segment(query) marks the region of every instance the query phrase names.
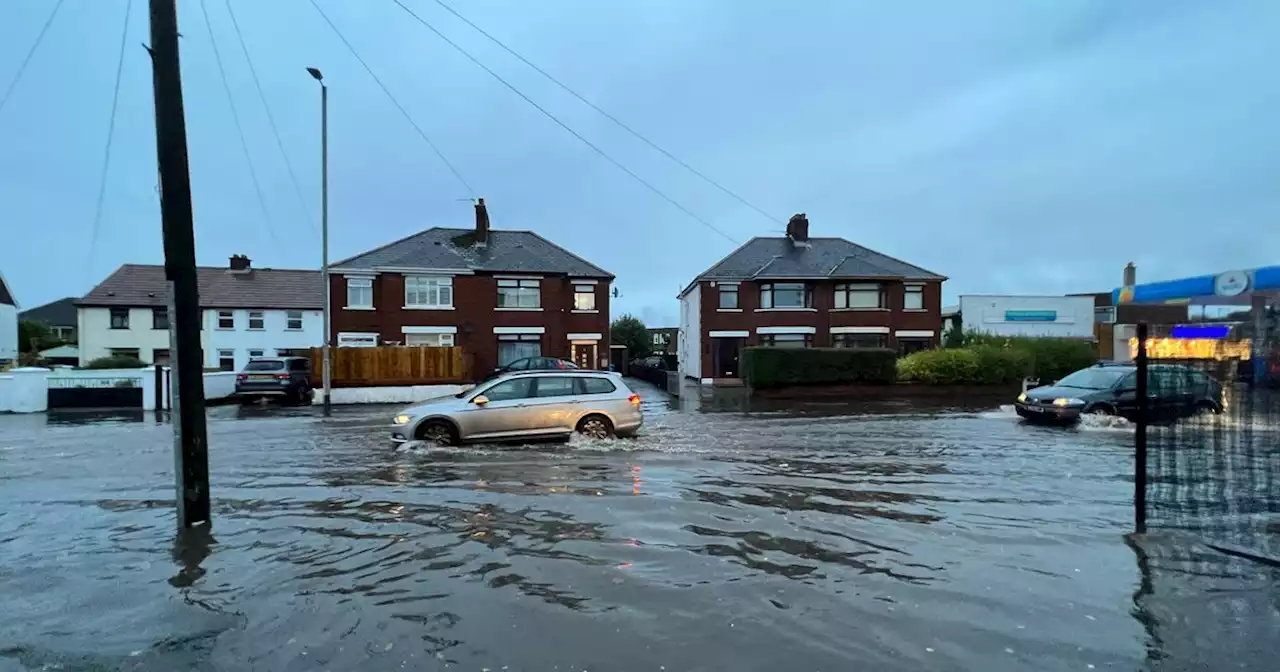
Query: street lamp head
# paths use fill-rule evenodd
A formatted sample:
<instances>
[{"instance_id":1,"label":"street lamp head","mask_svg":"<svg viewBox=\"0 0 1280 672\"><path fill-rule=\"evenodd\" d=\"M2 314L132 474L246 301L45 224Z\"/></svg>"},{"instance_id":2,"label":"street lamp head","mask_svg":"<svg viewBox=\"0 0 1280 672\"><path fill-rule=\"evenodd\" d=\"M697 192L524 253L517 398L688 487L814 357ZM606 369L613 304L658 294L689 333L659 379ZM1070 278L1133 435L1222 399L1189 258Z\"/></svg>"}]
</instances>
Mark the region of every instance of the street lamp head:
<instances>
[{"instance_id":1,"label":"street lamp head","mask_svg":"<svg viewBox=\"0 0 1280 672\"><path fill-rule=\"evenodd\" d=\"M318 81L323 81L323 76L320 70L316 68L312 67L307 67L306 69L311 76Z\"/></svg>"}]
</instances>

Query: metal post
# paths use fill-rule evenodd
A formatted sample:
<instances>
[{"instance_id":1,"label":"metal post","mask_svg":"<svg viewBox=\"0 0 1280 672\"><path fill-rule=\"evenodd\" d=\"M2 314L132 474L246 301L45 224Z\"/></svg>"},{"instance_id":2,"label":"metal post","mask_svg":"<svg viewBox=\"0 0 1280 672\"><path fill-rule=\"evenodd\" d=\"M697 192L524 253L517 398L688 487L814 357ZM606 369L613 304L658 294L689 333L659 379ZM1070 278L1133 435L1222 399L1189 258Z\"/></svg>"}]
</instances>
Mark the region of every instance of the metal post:
<instances>
[{"instance_id":1,"label":"metal post","mask_svg":"<svg viewBox=\"0 0 1280 672\"><path fill-rule=\"evenodd\" d=\"M174 427L176 502L179 526L183 528L210 523L210 502L206 427L201 354L201 311L198 297L191 196L179 54L176 0L150 0L150 30L154 99L166 277L172 307L171 354L177 382L172 408L177 417Z\"/></svg>"},{"instance_id":2,"label":"metal post","mask_svg":"<svg viewBox=\"0 0 1280 672\"><path fill-rule=\"evenodd\" d=\"M1147 432L1149 405L1148 388L1148 354L1147 349L1148 325L1144 322L1137 324L1136 389L1137 405L1135 421L1134 503L1135 532L1145 534L1146 524L1147 458Z\"/></svg>"},{"instance_id":3,"label":"metal post","mask_svg":"<svg viewBox=\"0 0 1280 672\"><path fill-rule=\"evenodd\" d=\"M330 348L331 314L330 285L328 253L328 161L327 138L327 86L321 83L322 189L322 277L324 285L324 314L323 373L323 413L325 417L331 416L331 357Z\"/></svg>"}]
</instances>

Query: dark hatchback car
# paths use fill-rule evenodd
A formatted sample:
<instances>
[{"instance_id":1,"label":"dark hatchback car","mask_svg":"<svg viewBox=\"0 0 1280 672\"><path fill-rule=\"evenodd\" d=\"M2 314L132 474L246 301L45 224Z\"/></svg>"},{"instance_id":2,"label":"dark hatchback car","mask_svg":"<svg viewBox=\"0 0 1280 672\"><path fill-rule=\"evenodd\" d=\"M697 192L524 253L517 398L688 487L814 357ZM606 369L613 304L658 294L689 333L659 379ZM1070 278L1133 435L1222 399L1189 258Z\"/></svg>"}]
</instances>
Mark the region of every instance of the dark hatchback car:
<instances>
[{"instance_id":1,"label":"dark hatchback car","mask_svg":"<svg viewBox=\"0 0 1280 672\"><path fill-rule=\"evenodd\" d=\"M581 368L572 361L548 357L529 357L515 360L503 366L497 368L487 376L485 380L489 380L506 373L521 371L546 370L575 370Z\"/></svg>"},{"instance_id":2,"label":"dark hatchback car","mask_svg":"<svg viewBox=\"0 0 1280 672\"><path fill-rule=\"evenodd\" d=\"M1015 408L1018 415L1032 421L1059 423L1076 422L1082 414L1117 415L1133 421L1137 415L1137 366L1130 364L1101 364L1077 371L1050 385L1031 389L1018 396ZM1221 384L1209 375L1188 366L1164 364L1151 364L1148 371L1149 418L1154 421L1170 420L1202 413L1221 413L1223 400Z\"/></svg>"},{"instance_id":3,"label":"dark hatchback car","mask_svg":"<svg viewBox=\"0 0 1280 672\"><path fill-rule=\"evenodd\" d=\"M261 399L274 398L290 403L306 404L311 402L313 395L311 384L311 362L309 358L291 357L279 357L277 358L262 358L250 360L236 377L236 395L243 402L247 403Z\"/></svg>"}]
</instances>

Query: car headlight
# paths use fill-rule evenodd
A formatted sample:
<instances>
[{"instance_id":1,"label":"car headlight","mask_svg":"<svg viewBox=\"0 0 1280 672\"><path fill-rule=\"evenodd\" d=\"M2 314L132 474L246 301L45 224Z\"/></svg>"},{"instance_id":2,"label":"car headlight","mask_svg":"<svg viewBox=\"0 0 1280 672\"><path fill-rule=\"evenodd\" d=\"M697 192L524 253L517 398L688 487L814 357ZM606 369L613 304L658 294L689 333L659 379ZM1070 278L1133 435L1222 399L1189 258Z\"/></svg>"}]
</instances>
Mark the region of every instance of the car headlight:
<instances>
[{"instance_id":1,"label":"car headlight","mask_svg":"<svg viewBox=\"0 0 1280 672\"><path fill-rule=\"evenodd\" d=\"M401 414L394 417L393 422L396 425L403 425L407 424L412 421L412 416L405 414Z\"/></svg>"},{"instance_id":2,"label":"car headlight","mask_svg":"<svg viewBox=\"0 0 1280 672\"><path fill-rule=\"evenodd\" d=\"M1025 403L1027 399L1027 396L1025 392L1023 392L1017 397L1017 401L1023 403Z\"/></svg>"},{"instance_id":3,"label":"car headlight","mask_svg":"<svg viewBox=\"0 0 1280 672\"><path fill-rule=\"evenodd\" d=\"M1081 406L1085 404L1085 401L1077 398L1058 398L1054 400L1053 404L1058 407Z\"/></svg>"}]
</instances>

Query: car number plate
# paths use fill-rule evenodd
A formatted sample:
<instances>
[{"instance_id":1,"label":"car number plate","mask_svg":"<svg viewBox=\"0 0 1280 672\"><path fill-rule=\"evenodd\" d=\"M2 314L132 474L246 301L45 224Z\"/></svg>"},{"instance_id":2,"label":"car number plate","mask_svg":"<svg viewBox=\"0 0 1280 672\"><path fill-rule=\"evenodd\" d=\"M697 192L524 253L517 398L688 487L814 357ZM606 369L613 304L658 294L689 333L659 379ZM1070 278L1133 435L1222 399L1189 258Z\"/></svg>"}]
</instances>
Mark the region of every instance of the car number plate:
<instances>
[{"instance_id":1,"label":"car number plate","mask_svg":"<svg viewBox=\"0 0 1280 672\"><path fill-rule=\"evenodd\" d=\"M271 375L251 375L249 378L252 380L270 380L275 377Z\"/></svg>"},{"instance_id":2,"label":"car number plate","mask_svg":"<svg viewBox=\"0 0 1280 672\"><path fill-rule=\"evenodd\" d=\"M1024 406L1024 409L1028 411L1037 413L1044 412L1045 409L1039 407L1031 406Z\"/></svg>"}]
</instances>

